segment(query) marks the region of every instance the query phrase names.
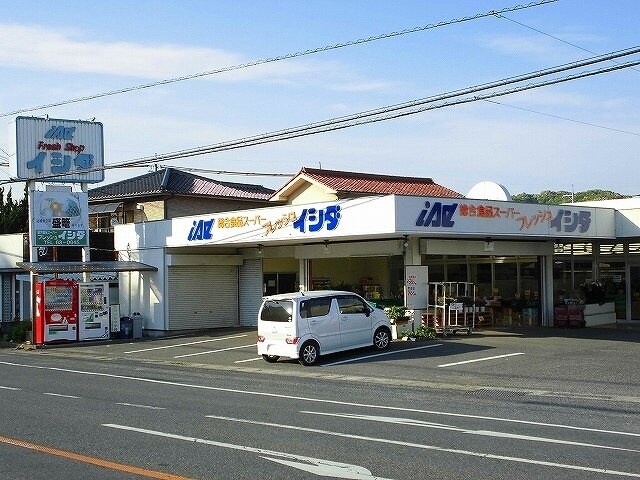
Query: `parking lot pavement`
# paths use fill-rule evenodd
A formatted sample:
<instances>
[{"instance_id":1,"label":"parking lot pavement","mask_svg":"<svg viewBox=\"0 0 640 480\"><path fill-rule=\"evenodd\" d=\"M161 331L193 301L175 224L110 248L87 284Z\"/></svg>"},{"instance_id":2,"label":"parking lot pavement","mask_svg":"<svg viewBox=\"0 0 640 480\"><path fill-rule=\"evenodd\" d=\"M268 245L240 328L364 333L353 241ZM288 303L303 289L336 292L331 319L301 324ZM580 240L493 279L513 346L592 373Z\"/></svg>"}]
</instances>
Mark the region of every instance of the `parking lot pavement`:
<instances>
[{"instance_id":1,"label":"parking lot pavement","mask_svg":"<svg viewBox=\"0 0 640 480\"><path fill-rule=\"evenodd\" d=\"M29 353L101 359L122 359L150 362L166 362L188 366L289 375L302 375L370 379L418 384L428 386L449 385L522 389L541 391L560 391L591 396L640 398L640 369L628 367L640 359L640 330L588 329L563 330L546 328L530 328L518 330L481 330L469 335L455 335L422 342L393 341L388 350L381 352L368 348L321 357L318 367L304 368L295 360L280 360L274 364L268 364L257 355L255 327L216 330L185 335L143 339L132 341L89 342L39 348Z\"/></svg>"}]
</instances>

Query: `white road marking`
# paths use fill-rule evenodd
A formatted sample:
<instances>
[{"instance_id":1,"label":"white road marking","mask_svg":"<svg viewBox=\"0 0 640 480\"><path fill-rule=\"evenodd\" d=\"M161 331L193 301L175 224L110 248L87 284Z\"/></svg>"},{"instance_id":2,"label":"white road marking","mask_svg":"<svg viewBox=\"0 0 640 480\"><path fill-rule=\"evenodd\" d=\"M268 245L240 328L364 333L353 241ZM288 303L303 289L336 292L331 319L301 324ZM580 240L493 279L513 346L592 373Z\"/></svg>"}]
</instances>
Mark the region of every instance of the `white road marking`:
<instances>
[{"instance_id":1,"label":"white road marking","mask_svg":"<svg viewBox=\"0 0 640 480\"><path fill-rule=\"evenodd\" d=\"M337 462L294 454L222 442L215 441L151 430L116 424L104 424L101 426L117 429L184 441L258 454L262 458L289 466L318 475L327 477L363 480L391 480L375 476L368 470L361 466Z\"/></svg>"},{"instance_id":2,"label":"white road marking","mask_svg":"<svg viewBox=\"0 0 640 480\"><path fill-rule=\"evenodd\" d=\"M5 365L23 368L28 368L99 377L127 380L144 383L173 386L181 388L190 388L200 390L222 392L243 395L284 399L322 404L347 406L394 411L398 411L459 418L468 418L500 422L530 425L618 435L640 437L640 433L626 432L575 426L564 424L558 424L508 418L439 411L405 407L380 405L296 396L265 392L253 391L169 381L123 375L68 369L57 367L22 364L4 361L0 361L0 365Z\"/></svg>"},{"instance_id":3,"label":"white road marking","mask_svg":"<svg viewBox=\"0 0 640 480\"><path fill-rule=\"evenodd\" d=\"M20 391L21 390L20 388L8 387L4 386L0 386L0 389L16 391Z\"/></svg>"},{"instance_id":4,"label":"white road marking","mask_svg":"<svg viewBox=\"0 0 640 480\"><path fill-rule=\"evenodd\" d=\"M70 398L78 399L82 397L80 397L71 395L60 394L47 392L43 392L44 395L59 397Z\"/></svg>"},{"instance_id":5,"label":"white road marking","mask_svg":"<svg viewBox=\"0 0 640 480\"><path fill-rule=\"evenodd\" d=\"M315 415L373 421L379 423L388 423L446 430L467 434L492 437L533 441L547 443L568 445L594 448L615 450L640 453L640 450L604 445L586 443L543 437L532 436L485 430L473 430L418 420L405 418L350 414L345 414L321 412L301 411L301 413Z\"/></svg>"},{"instance_id":6,"label":"white road marking","mask_svg":"<svg viewBox=\"0 0 640 480\"><path fill-rule=\"evenodd\" d=\"M438 365L438 367L446 367L458 365L471 363L490 360L509 357L513 356L524 355L524 352L517 352L519 353L514 353L494 356L481 358L451 363L446 364Z\"/></svg>"},{"instance_id":7,"label":"white road marking","mask_svg":"<svg viewBox=\"0 0 640 480\"><path fill-rule=\"evenodd\" d=\"M233 362L236 363L243 363L255 361L264 359L261 357L256 357L254 358L243 360Z\"/></svg>"},{"instance_id":8,"label":"white road marking","mask_svg":"<svg viewBox=\"0 0 640 480\"><path fill-rule=\"evenodd\" d=\"M149 409L158 410L164 410L167 408L161 407L144 405L127 403L121 402L116 402L116 405L119 405L133 407Z\"/></svg>"},{"instance_id":9,"label":"white road marking","mask_svg":"<svg viewBox=\"0 0 640 480\"><path fill-rule=\"evenodd\" d=\"M208 354L221 352L226 351L239 349L251 347L256 348L256 344L254 342L254 344L239 346L220 349L208 351L194 353L174 356L173 358L175 359L195 356Z\"/></svg>"},{"instance_id":10,"label":"white road marking","mask_svg":"<svg viewBox=\"0 0 640 480\"><path fill-rule=\"evenodd\" d=\"M248 424L265 426L289 430L299 431L332 436L337 437L394 445L461 455L530 464L573 470L599 473L602 474L640 478L640 473L627 472L576 465L544 461L527 458L493 454L468 450L439 447L434 445L421 444L417 443L357 435L305 427L301 427L295 426L221 416L207 415L208 418Z\"/></svg>"},{"instance_id":11,"label":"white road marking","mask_svg":"<svg viewBox=\"0 0 640 480\"><path fill-rule=\"evenodd\" d=\"M244 334L238 335L225 337L221 337L213 339L205 340L190 342L179 344L154 347L122 352L125 354L136 353L157 350L193 345L204 343L214 342L224 340L245 337L249 335Z\"/></svg>"},{"instance_id":12,"label":"white road marking","mask_svg":"<svg viewBox=\"0 0 640 480\"><path fill-rule=\"evenodd\" d=\"M370 358L401 353L435 347L441 346L444 344L432 344L430 345L414 348L393 351L380 353L366 356L353 358L345 360L325 364L321 365L324 367L337 365L341 364L348 363Z\"/></svg>"}]
</instances>

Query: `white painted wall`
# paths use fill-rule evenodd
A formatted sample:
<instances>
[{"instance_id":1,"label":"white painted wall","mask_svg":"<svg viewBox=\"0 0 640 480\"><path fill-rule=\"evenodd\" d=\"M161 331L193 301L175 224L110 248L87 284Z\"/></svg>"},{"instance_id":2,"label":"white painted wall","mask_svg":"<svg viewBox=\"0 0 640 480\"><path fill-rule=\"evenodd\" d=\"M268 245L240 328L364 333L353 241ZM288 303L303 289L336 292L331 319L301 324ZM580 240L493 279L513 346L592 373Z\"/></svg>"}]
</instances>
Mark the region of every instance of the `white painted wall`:
<instances>
[{"instance_id":1,"label":"white painted wall","mask_svg":"<svg viewBox=\"0 0 640 480\"><path fill-rule=\"evenodd\" d=\"M23 233L18 234L14 234L0 235L0 268L17 268L16 262L23 262Z\"/></svg>"}]
</instances>

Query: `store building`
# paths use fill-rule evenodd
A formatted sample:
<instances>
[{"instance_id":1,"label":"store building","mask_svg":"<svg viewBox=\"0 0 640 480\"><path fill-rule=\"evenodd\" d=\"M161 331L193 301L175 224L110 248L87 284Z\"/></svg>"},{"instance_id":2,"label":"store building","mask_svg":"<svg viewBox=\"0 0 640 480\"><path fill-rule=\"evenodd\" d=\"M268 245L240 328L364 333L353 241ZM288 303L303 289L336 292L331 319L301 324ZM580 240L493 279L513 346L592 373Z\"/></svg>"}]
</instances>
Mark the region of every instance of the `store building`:
<instances>
[{"instance_id":1,"label":"store building","mask_svg":"<svg viewBox=\"0 0 640 480\"><path fill-rule=\"evenodd\" d=\"M404 270L406 265L428 265L430 281L462 281L474 283L478 297L492 307L484 312L483 320L490 324L553 325L553 308L562 289L566 295L578 288L578 279L599 279L597 267L580 277L572 269L570 285L566 285L566 271L556 266L565 261L566 245L571 245L573 267L578 245L622 245L625 279L615 276L616 283L624 282L624 317L618 321L639 321L632 306L637 284L633 255L640 238L640 205L625 213L612 206L524 204L506 201L468 199L429 180L304 168L271 198L285 205L115 226L115 247L121 258L156 266L158 272L133 272L120 274L120 300L122 311L140 311L148 333L255 324L257 310L263 295L299 289L342 288L358 291L375 302L402 302L404 291Z\"/></svg>"}]
</instances>

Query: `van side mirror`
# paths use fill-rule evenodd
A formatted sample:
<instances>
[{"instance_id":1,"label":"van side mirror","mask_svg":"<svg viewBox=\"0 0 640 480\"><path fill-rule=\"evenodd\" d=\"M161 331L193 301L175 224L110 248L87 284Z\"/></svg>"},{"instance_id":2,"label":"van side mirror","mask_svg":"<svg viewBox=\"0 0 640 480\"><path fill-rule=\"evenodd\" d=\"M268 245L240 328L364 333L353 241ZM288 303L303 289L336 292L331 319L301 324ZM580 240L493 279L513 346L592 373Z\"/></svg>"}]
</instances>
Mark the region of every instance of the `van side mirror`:
<instances>
[{"instance_id":1,"label":"van side mirror","mask_svg":"<svg viewBox=\"0 0 640 480\"><path fill-rule=\"evenodd\" d=\"M373 309L371 307L367 306L365 308L365 314L368 318L373 311Z\"/></svg>"}]
</instances>

